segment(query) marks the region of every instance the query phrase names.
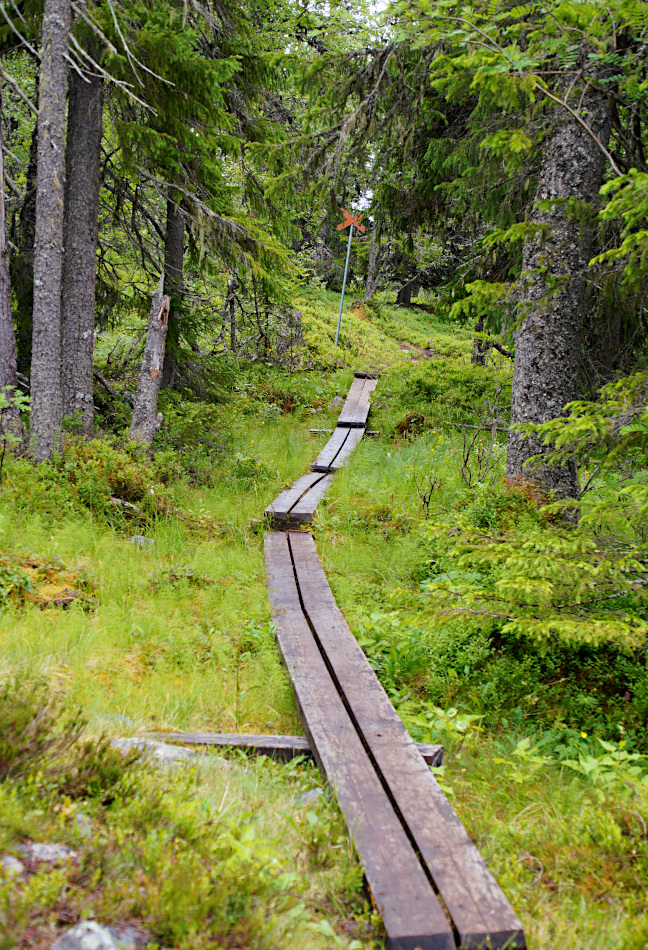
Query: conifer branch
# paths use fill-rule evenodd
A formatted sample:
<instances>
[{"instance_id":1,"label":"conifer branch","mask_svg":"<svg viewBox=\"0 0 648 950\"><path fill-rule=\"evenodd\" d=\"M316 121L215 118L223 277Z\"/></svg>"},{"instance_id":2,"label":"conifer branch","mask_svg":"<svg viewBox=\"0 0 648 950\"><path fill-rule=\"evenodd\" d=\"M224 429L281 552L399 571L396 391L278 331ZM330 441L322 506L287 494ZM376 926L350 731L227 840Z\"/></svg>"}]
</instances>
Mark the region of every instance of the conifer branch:
<instances>
[{"instance_id":1,"label":"conifer branch","mask_svg":"<svg viewBox=\"0 0 648 950\"><path fill-rule=\"evenodd\" d=\"M0 3L0 9L4 18L12 31L17 36L28 51L40 62L40 54L33 48L16 27L6 11L3 3Z\"/></svg>"},{"instance_id":2,"label":"conifer branch","mask_svg":"<svg viewBox=\"0 0 648 950\"><path fill-rule=\"evenodd\" d=\"M0 67L0 75L12 88L18 96L27 106L32 113L37 116L38 114L38 109L24 92L18 84L5 70L1 64Z\"/></svg>"}]
</instances>

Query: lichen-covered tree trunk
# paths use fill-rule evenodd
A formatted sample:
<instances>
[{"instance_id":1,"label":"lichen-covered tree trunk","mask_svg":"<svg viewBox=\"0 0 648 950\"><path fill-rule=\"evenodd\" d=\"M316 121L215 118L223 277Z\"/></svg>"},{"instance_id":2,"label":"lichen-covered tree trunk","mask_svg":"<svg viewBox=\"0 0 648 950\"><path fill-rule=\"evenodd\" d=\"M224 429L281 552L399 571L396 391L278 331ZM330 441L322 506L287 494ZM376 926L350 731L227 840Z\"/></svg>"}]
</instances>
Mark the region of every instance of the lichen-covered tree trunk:
<instances>
[{"instance_id":1,"label":"lichen-covered tree trunk","mask_svg":"<svg viewBox=\"0 0 648 950\"><path fill-rule=\"evenodd\" d=\"M603 177L605 158L600 147L588 132L570 115L558 106L553 130L546 142L535 202L553 201L550 211L534 208L530 220L542 229L525 241L518 309L521 323L515 334L515 358L510 423L541 423L560 416L566 404L577 398L582 330L587 300L587 267L593 253L594 228L587 218L586 204L595 209ZM576 465L525 467L526 461L543 450L536 436L525 437L513 428L508 438L507 479L531 481L560 498L577 498L579 493ZM583 97L581 112L587 124L604 145L608 141L611 122L610 100L590 87Z\"/></svg>"},{"instance_id":2,"label":"lichen-covered tree trunk","mask_svg":"<svg viewBox=\"0 0 648 950\"><path fill-rule=\"evenodd\" d=\"M7 389L10 396L17 388L17 351L11 307L11 295L9 265L9 250L6 231L6 211L4 181L3 132L2 115L2 98L0 89L0 391ZM12 406L4 412L0 424L3 432L10 431L14 432L20 428L19 412Z\"/></svg>"},{"instance_id":3,"label":"lichen-covered tree trunk","mask_svg":"<svg viewBox=\"0 0 648 950\"><path fill-rule=\"evenodd\" d=\"M146 339L129 433L130 440L151 446L159 425L157 407L166 342L170 304L170 298L163 294L163 276L152 300Z\"/></svg>"},{"instance_id":4,"label":"lichen-covered tree trunk","mask_svg":"<svg viewBox=\"0 0 648 950\"><path fill-rule=\"evenodd\" d=\"M11 282L16 301L15 316L17 339L18 372L29 376L31 365L33 293L33 265L36 205L38 134L38 126L36 122L31 138L29 158L26 176L25 194L18 216L17 228L14 221L14 231L13 240L17 247L10 257L10 270ZM36 94L38 96L38 75Z\"/></svg>"},{"instance_id":5,"label":"lichen-covered tree trunk","mask_svg":"<svg viewBox=\"0 0 648 950\"><path fill-rule=\"evenodd\" d=\"M42 45L39 88L37 191L34 254L34 291L30 423L30 440L33 456L38 461L46 459L60 442L62 418L61 367L61 300L65 167L65 128L67 85L67 54L71 20L71 0L45 0L42 33Z\"/></svg>"},{"instance_id":6,"label":"lichen-covered tree trunk","mask_svg":"<svg viewBox=\"0 0 648 950\"><path fill-rule=\"evenodd\" d=\"M180 204L169 198L167 202L165 241L164 290L171 300L167 343L161 384L161 388L167 389L173 387L177 372L177 351L179 343L180 329L179 311L184 287L183 265L184 253L185 220L181 210Z\"/></svg>"},{"instance_id":7,"label":"lichen-covered tree trunk","mask_svg":"<svg viewBox=\"0 0 648 950\"><path fill-rule=\"evenodd\" d=\"M365 300L370 301L376 292L377 286L376 270L377 266L377 238L378 224L374 219L370 233L370 240L368 260L368 267L366 287Z\"/></svg>"},{"instance_id":8,"label":"lichen-covered tree trunk","mask_svg":"<svg viewBox=\"0 0 648 950\"><path fill-rule=\"evenodd\" d=\"M471 364L485 366L487 354L490 350L490 342L481 336L476 335L473 340L471 356ZM475 326L475 334L483 334L484 330L484 316L482 313L479 317Z\"/></svg>"},{"instance_id":9,"label":"lichen-covered tree trunk","mask_svg":"<svg viewBox=\"0 0 648 950\"><path fill-rule=\"evenodd\" d=\"M66 176L64 230L64 248L61 301L62 364L61 374L64 417L80 411L81 431L92 437L94 416L93 393L93 363L96 277L101 156L103 85L101 77L92 76L85 81L73 71L70 76L66 156Z\"/></svg>"}]
</instances>

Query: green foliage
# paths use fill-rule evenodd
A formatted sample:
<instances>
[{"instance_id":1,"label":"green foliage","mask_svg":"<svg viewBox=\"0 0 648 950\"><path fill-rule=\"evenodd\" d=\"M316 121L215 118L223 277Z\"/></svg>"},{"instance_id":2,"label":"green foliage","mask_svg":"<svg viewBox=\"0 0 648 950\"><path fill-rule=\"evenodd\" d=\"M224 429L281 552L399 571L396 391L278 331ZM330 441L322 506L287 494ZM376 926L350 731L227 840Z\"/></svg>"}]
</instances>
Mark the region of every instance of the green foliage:
<instances>
[{"instance_id":1,"label":"green foliage","mask_svg":"<svg viewBox=\"0 0 648 950\"><path fill-rule=\"evenodd\" d=\"M107 440L69 440L58 455L34 468L26 461L17 459L7 480L7 494L19 512L41 511L51 517L75 511L88 511L118 525L128 523L129 518L138 517L145 519L167 510L164 494L164 482L177 473L177 466L164 454L157 464L139 456L136 448L119 448Z\"/></svg>"},{"instance_id":2,"label":"green foliage","mask_svg":"<svg viewBox=\"0 0 648 950\"><path fill-rule=\"evenodd\" d=\"M25 594L33 592L33 586L31 578L21 567L14 563L0 563L0 606L12 600L22 600Z\"/></svg>"},{"instance_id":3,"label":"green foliage","mask_svg":"<svg viewBox=\"0 0 648 950\"><path fill-rule=\"evenodd\" d=\"M440 554L456 564L455 577L443 572L432 576L423 588L433 598L436 609L461 614L477 614L498 619L503 633L527 638L539 644L548 644L555 640L570 644L614 644L628 651L640 647L648 634L648 616L646 612L645 565L634 556L605 548L583 531L574 532L554 526L536 527L527 521L523 534L501 535L495 525L490 536L482 530L477 531L460 515L455 515L458 525L448 538L448 521L428 525L426 529Z\"/></svg>"},{"instance_id":4,"label":"green foliage","mask_svg":"<svg viewBox=\"0 0 648 950\"><path fill-rule=\"evenodd\" d=\"M0 441L2 448L0 455L0 487L2 483L4 460L7 447L16 447L20 444L21 440L18 434L11 429L15 428L10 422L25 411L29 403L29 397L11 387L6 387L0 393Z\"/></svg>"},{"instance_id":5,"label":"green foliage","mask_svg":"<svg viewBox=\"0 0 648 950\"><path fill-rule=\"evenodd\" d=\"M388 693L393 696L403 681L412 681L425 672L428 661L428 653L426 641L421 631L404 623L398 612L384 613L375 611L354 624L354 634L367 655L372 666Z\"/></svg>"},{"instance_id":6,"label":"green foliage","mask_svg":"<svg viewBox=\"0 0 648 950\"><path fill-rule=\"evenodd\" d=\"M563 764L586 777L588 781L597 786L601 786L610 791L621 792L628 796L636 785L648 786L648 757L638 753L631 753L626 749L624 740L616 744L597 739L604 752L596 754L580 754L578 760L564 759Z\"/></svg>"},{"instance_id":7,"label":"green foliage","mask_svg":"<svg viewBox=\"0 0 648 950\"><path fill-rule=\"evenodd\" d=\"M604 534L612 544L629 540L631 554L640 560L645 556L647 536L645 526L648 521L648 486L644 475L648 462L648 375L643 371L604 386L597 401L581 401L568 404L569 415L535 426L521 426L521 431L536 432L550 449L546 457L550 464L562 464L571 459L586 467L583 494L601 479L612 488L583 511L582 526ZM623 475L623 486L614 485L613 477Z\"/></svg>"},{"instance_id":8,"label":"green foliage","mask_svg":"<svg viewBox=\"0 0 648 950\"><path fill-rule=\"evenodd\" d=\"M237 454L232 464L232 475L238 480L247 483L254 483L263 482L269 480L273 474L265 464L254 457Z\"/></svg>"},{"instance_id":9,"label":"green foliage","mask_svg":"<svg viewBox=\"0 0 648 950\"><path fill-rule=\"evenodd\" d=\"M158 571L150 573L147 587L154 590L159 588L162 584L175 584L186 581L189 586L193 586L199 588L204 588L214 583L214 579L207 576L198 574L190 565L174 565L172 569Z\"/></svg>"},{"instance_id":10,"label":"green foliage","mask_svg":"<svg viewBox=\"0 0 648 950\"><path fill-rule=\"evenodd\" d=\"M463 421L471 418L480 402L486 397L493 398L499 380L505 386L503 400L506 404L510 384L509 367L504 367L501 372L494 376L482 367L448 360L415 365L400 374L397 383L400 404L404 407L414 409L422 408L430 421Z\"/></svg>"},{"instance_id":11,"label":"green foliage","mask_svg":"<svg viewBox=\"0 0 648 950\"><path fill-rule=\"evenodd\" d=\"M477 727L475 724L479 722L482 716L460 713L457 708L451 707L445 711L429 702L417 702L407 701L398 707L398 712L413 738L417 741L428 743L438 742L443 744L453 751L457 750Z\"/></svg>"},{"instance_id":12,"label":"green foliage","mask_svg":"<svg viewBox=\"0 0 648 950\"><path fill-rule=\"evenodd\" d=\"M623 279L629 283L641 282L645 278L648 252L648 231L645 226L648 210L648 173L632 167L627 173L603 185L602 194L612 196L601 212L601 219L606 222L618 219L622 222L621 241L620 246L608 250L594 258L593 263L621 261L623 265Z\"/></svg>"},{"instance_id":13,"label":"green foliage","mask_svg":"<svg viewBox=\"0 0 648 950\"><path fill-rule=\"evenodd\" d=\"M125 757L111 747L108 738L83 739L82 734L87 724L80 712L69 713L61 710L51 699L45 686L18 680L7 681L0 692L0 780L5 781L29 777L53 783L59 793L72 799L94 797L105 800L123 780L125 775L139 758L139 753L131 753Z\"/></svg>"},{"instance_id":14,"label":"green foliage","mask_svg":"<svg viewBox=\"0 0 648 950\"><path fill-rule=\"evenodd\" d=\"M361 883L353 866L343 868L329 843L347 844L341 817L331 800L326 797L278 825L266 826L259 814L253 786L260 781L281 805L290 807L292 798L313 784L310 767L290 765L280 767L266 761L213 770L208 756L199 771L157 774L135 753L125 757L109 747L108 740L83 740L60 728L44 692L21 685L0 692L2 731L0 799L0 842L3 852L15 852L24 860L21 847L32 842L62 842L83 857L65 862L60 868L31 868L18 878L3 874L0 883L1 946L9 948L26 935L65 931L71 921L90 916L101 921L127 920L140 923L149 943L193 946L227 942L263 948L283 945L308 934L312 924L305 905L312 874L340 874L340 888L348 888L345 911L362 915L362 902L352 903ZM232 781L240 787L224 808ZM244 778L251 768L256 775L250 784ZM73 713L69 721L81 725L81 718ZM287 855L286 842L293 846L293 855Z\"/></svg>"},{"instance_id":15,"label":"green foliage","mask_svg":"<svg viewBox=\"0 0 648 950\"><path fill-rule=\"evenodd\" d=\"M160 400L160 408L163 413L163 428L156 440L160 443L171 443L176 449L204 445L222 445L223 414L219 406L204 402L193 402L176 400L172 401L168 398Z\"/></svg>"},{"instance_id":16,"label":"green foliage","mask_svg":"<svg viewBox=\"0 0 648 950\"><path fill-rule=\"evenodd\" d=\"M58 713L47 702L47 691L41 687L18 681L5 683L0 692L0 780L29 772L35 773L44 766L52 768L52 763L46 763L46 757L56 757L67 751L79 738L82 725L80 720L71 720L62 729L57 728Z\"/></svg>"},{"instance_id":17,"label":"green foliage","mask_svg":"<svg viewBox=\"0 0 648 950\"><path fill-rule=\"evenodd\" d=\"M636 467L644 466L648 461L648 373L643 371L634 375L605 385L596 401L580 401L569 403L565 408L570 413L539 425L518 426L521 432L537 432L544 445L551 446L553 451L545 457L552 464L563 464L572 458L580 463L595 462L600 472L618 467L620 459Z\"/></svg>"},{"instance_id":18,"label":"green foliage","mask_svg":"<svg viewBox=\"0 0 648 950\"><path fill-rule=\"evenodd\" d=\"M502 321L500 302L506 299L510 289L508 285L500 283L490 283L481 280L466 284L467 296L457 301L452 307L449 314L451 319L461 320L462 318L488 316L492 320L494 315L498 320L500 326Z\"/></svg>"}]
</instances>

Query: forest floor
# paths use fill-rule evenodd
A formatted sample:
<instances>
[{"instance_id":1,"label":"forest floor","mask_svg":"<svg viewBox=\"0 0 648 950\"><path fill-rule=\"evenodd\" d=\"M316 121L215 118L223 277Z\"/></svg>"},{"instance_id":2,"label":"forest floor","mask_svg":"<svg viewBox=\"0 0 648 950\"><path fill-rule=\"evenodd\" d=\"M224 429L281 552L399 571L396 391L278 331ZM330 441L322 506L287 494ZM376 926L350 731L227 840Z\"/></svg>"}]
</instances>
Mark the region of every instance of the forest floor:
<instances>
[{"instance_id":1,"label":"forest floor","mask_svg":"<svg viewBox=\"0 0 648 950\"><path fill-rule=\"evenodd\" d=\"M438 778L524 925L531 948L643 950L648 944L648 792L645 753L645 662L590 648L563 652L504 637L492 618L440 616L431 610L427 583L435 571L434 531L465 516L522 535L537 514L537 500L503 486L504 436L496 442L486 477L462 478L463 437L455 424L473 421L484 394L509 385L510 364L503 358L486 369L470 366L471 333L420 310L360 305L345 311L341 351L332 349L337 296L314 290L297 303L304 315L302 366L292 372L265 366L240 373L219 404L166 400L160 443L151 463L106 434L88 446L72 440L60 458L35 470L24 459L7 460L0 497L0 634L2 678L16 683L0 695L0 853L24 861L25 842L54 842L71 848L77 856L55 869L28 865L21 876L0 872L0 948L44 947L81 917L134 926L144 947L367 948L380 945L380 926L363 891L361 871L336 804L326 792L315 765L220 753L189 769L161 769L143 761L123 764L98 740L172 730L302 734L292 694L276 648L266 592L261 536L253 523L283 486L305 471L328 436L310 429L332 429L354 370L381 370L369 424L380 436L364 439L324 500L314 530L319 553L339 605L416 741L443 741L447 760ZM83 712L85 745L74 738L73 711Z\"/></svg>"}]
</instances>

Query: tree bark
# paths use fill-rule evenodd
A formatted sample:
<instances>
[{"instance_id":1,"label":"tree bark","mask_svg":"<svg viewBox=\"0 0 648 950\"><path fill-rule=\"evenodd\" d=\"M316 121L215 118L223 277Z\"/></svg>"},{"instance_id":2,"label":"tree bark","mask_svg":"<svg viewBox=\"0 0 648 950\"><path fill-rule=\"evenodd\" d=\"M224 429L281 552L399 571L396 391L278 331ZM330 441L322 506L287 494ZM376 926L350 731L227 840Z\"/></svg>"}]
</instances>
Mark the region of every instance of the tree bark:
<instances>
[{"instance_id":1,"label":"tree bark","mask_svg":"<svg viewBox=\"0 0 648 950\"><path fill-rule=\"evenodd\" d=\"M61 293L65 168L65 131L67 80L67 54L71 20L71 0L45 0L43 19L39 95L38 134L38 159L34 259L34 294L31 384L30 435L32 453L37 461L46 460L60 443L63 406L61 388Z\"/></svg>"},{"instance_id":2,"label":"tree bark","mask_svg":"<svg viewBox=\"0 0 648 950\"><path fill-rule=\"evenodd\" d=\"M370 240L368 260L368 267L366 287L365 301L370 301L373 297L377 288L376 270L377 260L377 238L378 224L374 219L370 233Z\"/></svg>"},{"instance_id":3,"label":"tree bark","mask_svg":"<svg viewBox=\"0 0 648 950\"><path fill-rule=\"evenodd\" d=\"M603 178L605 159L602 151L585 129L565 112L557 112L553 131L546 143L535 202L550 199L554 203L550 211L533 210L529 220L543 227L543 234L527 238L523 251L522 282L518 298L521 323L515 335L516 342L510 423L541 423L560 416L566 404L577 398L582 329L586 310L587 268L593 252L594 228L565 204L571 198L595 208ZM525 479L554 492L557 498L579 498L579 485L575 463L559 467L524 467L527 459L544 451L536 435L526 437L512 428L509 436L506 474L509 480ZM605 145L610 135L611 111L609 100L589 87L583 98L581 113L593 131Z\"/></svg>"},{"instance_id":4,"label":"tree bark","mask_svg":"<svg viewBox=\"0 0 648 950\"><path fill-rule=\"evenodd\" d=\"M62 369L61 373L64 417L79 412L83 432L91 438L93 431L94 410L93 397L93 363L99 203L100 190L103 83L101 78L93 76L86 82L73 70L70 75L66 159L66 178L64 224L64 248L61 301Z\"/></svg>"},{"instance_id":5,"label":"tree bark","mask_svg":"<svg viewBox=\"0 0 648 950\"><path fill-rule=\"evenodd\" d=\"M233 355L236 355L236 328L235 311L236 303L234 291L235 291L235 277L229 276L227 283L227 295L226 302L229 313L229 322L230 348Z\"/></svg>"},{"instance_id":6,"label":"tree bark","mask_svg":"<svg viewBox=\"0 0 648 950\"><path fill-rule=\"evenodd\" d=\"M7 394L10 398L17 388L17 351L11 307L11 294L9 264L9 249L7 241L5 192L4 183L3 129L2 114L2 96L0 87L0 392L7 390ZM1 414L0 430L3 434L11 430L17 436L20 430L20 417L17 409L13 405Z\"/></svg>"},{"instance_id":7,"label":"tree bark","mask_svg":"<svg viewBox=\"0 0 648 950\"><path fill-rule=\"evenodd\" d=\"M11 282L16 298L16 318L18 371L27 376L30 374L32 339L33 286L34 237L35 233L38 141L38 124L35 123L31 139L25 194L20 211L18 227L14 240L19 249L11 256L10 263Z\"/></svg>"},{"instance_id":8,"label":"tree bark","mask_svg":"<svg viewBox=\"0 0 648 950\"><path fill-rule=\"evenodd\" d=\"M413 281L410 281L402 286L399 290L397 294L396 304L399 305L409 306L411 304L411 300Z\"/></svg>"},{"instance_id":9,"label":"tree bark","mask_svg":"<svg viewBox=\"0 0 648 950\"><path fill-rule=\"evenodd\" d=\"M168 389L173 387L177 372L177 355L180 332L179 310L184 290L183 266L184 248L185 221L179 204L168 197L166 215L164 282L164 291L171 299L171 307L168 325L167 344L162 375L161 388Z\"/></svg>"},{"instance_id":10,"label":"tree bark","mask_svg":"<svg viewBox=\"0 0 648 950\"><path fill-rule=\"evenodd\" d=\"M170 304L170 298L162 293L163 276L152 300L146 342L142 360L129 433L130 440L151 446L159 425L157 414L157 405L165 350Z\"/></svg>"},{"instance_id":11,"label":"tree bark","mask_svg":"<svg viewBox=\"0 0 648 950\"><path fill-rule=\"evenodd\" d=\"M491 347L490 341L476 336L474 337L471 358L471 364L484 366L486 362L486 357ZM482 334L484 331L484 316L482 313L479 317L475 326L475 334Z\"/></svg>"}]
</instances>

